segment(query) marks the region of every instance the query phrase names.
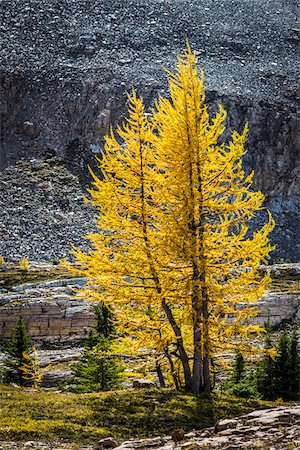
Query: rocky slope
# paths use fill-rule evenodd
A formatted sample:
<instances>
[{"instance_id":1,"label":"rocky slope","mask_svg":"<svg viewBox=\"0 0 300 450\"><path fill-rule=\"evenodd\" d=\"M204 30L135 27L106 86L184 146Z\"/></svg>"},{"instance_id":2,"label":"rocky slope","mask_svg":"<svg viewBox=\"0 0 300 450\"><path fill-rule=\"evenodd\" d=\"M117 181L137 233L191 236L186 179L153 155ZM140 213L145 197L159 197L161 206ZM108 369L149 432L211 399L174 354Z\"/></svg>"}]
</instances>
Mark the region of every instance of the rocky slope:
<instances>
[{"instance_id":1,"label":"rocky slope","mask_svg":"<svg viewBox=\"0 0 300 450\"><path fill-rule=\"evenodd\" d=\"M177 50L182 50L187 36L194 50L199 53L200 63L206 71L208 89L207 96L213 110L220 100L228 110L228 125L241 129L247 119L250 124L249 152L246 159L246 167L256 169L255 185L267 195L267 204L274 213L277 223L274 239L278 244L275 256L299 260L297 215L299 211L299 183L296 178L299 173L299 117L297 110L299 95L297 80L299 65L296 61L296 52L300 37L298 1L294 0L283 2L279 0L196 0L127 0L108 2L101 0L39 0L1 0L2 23L0 28L3 40L0 59L1 131L0 167L3 169L21 159L44 158L58 158L82 180L87 181L86 162L99 153L103 135L107 131L110 121L114 122L124 114L126 99L125 92L134 84L143 95L148 106L158 92L165 92L166 82L161 66L173 67ZM19 252L21 237L31 253L31 217L35 217L35 210L30 209L22 225L13 237L8 219L0 219L10 242L7 254ZM20 174L10 169L1 175L7 184L4 194L16 202L22 195L22 186L17 190L14 184ZM47 227L42 226L41 247L48 247L50 241ZM38 247L36 257L51 259L54 252L41 252ZM57 231L73 228L68 222L57 225ZM78 230L86 226L86 218L82 217ZM66 249L59 249L59 256L64 253ZM25 227L29 227L28 234L24 236ZM55 230L50 230L51 236L55 236ZM29 191L25 188L25 198Z\"/></svg>"},{"instance_id":2,"label":"rocky slope","mask_svg":"<svg viewBox=\"0 0 300 450\"><path fill-rule=\"evenodd\" d=\"M84 201L84 194L76 176L72 174L56 159L50 161L31 159L31 161L19 163L15 166L10 166L0 173L0 237L0 254L7 260L17 262L24 256L32 260L52 261L68 256L72 244L87 249L87 242L81 237L95 230L95 217L92 207Z\"/></svg>"}]
</instances>

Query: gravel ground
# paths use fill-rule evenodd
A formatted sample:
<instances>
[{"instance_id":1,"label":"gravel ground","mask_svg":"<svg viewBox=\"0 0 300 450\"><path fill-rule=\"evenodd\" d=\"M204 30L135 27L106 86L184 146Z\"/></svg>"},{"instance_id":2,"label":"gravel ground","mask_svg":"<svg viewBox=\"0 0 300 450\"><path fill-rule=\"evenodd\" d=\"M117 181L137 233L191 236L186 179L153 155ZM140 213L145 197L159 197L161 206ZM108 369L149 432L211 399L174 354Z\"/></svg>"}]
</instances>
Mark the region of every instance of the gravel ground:
<instances>
[{"instance_id":1,"label":"gravel ground","mask_svg":"<svg viewBox=\"0 0 300 450\"><path fill-rule=\"evenodd\" d=\"M136 84L156 77L161 64L172 67L175 53L184 46L187 36L193 48L199 52L201 63L205 68L210 88L229 93L266 98L279 98L282 93L282 86L296 81L299 65L296 61L296 52L299 41L299 13L297 0L199 0L195 1L173 0L124 0L120 1L90 0L1 0L2 24L0 29L2 33L1 68L7 72L30 72L37 78L52 78L59 73L65 83L76 74L80 77L101 70L109 77L115 77L116 81L129 78ZM267 84L263 77L269 78Z\"/></svg>"},{"instance_id":2,"label":"gravel ground","mask_svg":"<svg viewBox=\"0 0 300 450\"><path fill-rule=\"evenodd\" d=\"M20 163L16 166L10 166L1 173L0 182L0 208L2 212L0 216L0 254L7 260L17 262L23 257L35 260L58 260L69 255L71 244L87 248L87 243L83 237L95 228L95 219L92 207L84 201L84 195L77 178L65 169L63 165L37 160L32 160L27 163Z\"/></svg>"}]
</instances>

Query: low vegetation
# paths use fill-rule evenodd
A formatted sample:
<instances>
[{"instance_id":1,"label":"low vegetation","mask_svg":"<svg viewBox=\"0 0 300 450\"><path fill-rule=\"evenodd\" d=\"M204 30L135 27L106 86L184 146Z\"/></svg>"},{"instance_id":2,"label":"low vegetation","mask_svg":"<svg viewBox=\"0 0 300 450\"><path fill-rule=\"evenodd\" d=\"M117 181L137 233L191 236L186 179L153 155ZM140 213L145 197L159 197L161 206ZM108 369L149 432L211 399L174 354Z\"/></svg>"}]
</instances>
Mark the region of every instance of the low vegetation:
<instances>
[{"instance_id":1,"label":"low vegetation","mask_svg":"<svg viewBox=\"0 0 300 450\"><path fill-rule=\"evenodd\" d=\"M8 290L13 287L25 283L34 283L48 281L56 279L60 279L73 276L67 271L67 269L60 265L55 265L51 266L49 265L29 266L27 271L20 270L20 264L14 264L10 263L1 265L1 260L0 263L0 283L1 289L6 289Z\"/></svg>"},{"instance_id":2,"label":"low vegetation","mask_svg":"<svg viewBox=\"0 0 300 450\"><path fill-rule=\"evenodd\" d=\"M247 413L258 408L273 407L275 403L251 399L241 399L234 397L221 397L215 394L210 401L202 396L177 392L165 389L112 391L103 393L81 394L67 394L56 392L18 388L7 386L0 386L0 439L24 440L29 439L49 440L62 439L80 443L92 443L103 437L111 435L119 439L170 434L175 428L182 428L187 431L213 425L221 418L227 418Z\"/></svg>"},{"instance_id":3,"label":"low vegetation","mask_svg":"<svg viewBox=\"0 0 300 450\"><path fill-rule=\"evenodd\" d=\"M274 292L280 292L284 293L285 292L289 293L298 292L300 291L300 273L293 273L295 274L287 273L284 272L279 275L273 277L272 283L270 287L273 293Z\"/></svg>"}]
</instances>

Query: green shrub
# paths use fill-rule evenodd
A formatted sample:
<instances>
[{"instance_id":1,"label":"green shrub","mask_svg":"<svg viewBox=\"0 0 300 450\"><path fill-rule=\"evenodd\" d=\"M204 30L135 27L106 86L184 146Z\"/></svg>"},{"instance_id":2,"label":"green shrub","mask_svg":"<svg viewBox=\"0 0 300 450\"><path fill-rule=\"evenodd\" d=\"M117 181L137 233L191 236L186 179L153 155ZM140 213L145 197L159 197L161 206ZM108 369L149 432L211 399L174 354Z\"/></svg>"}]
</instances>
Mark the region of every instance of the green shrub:
<instances>
[{"instance_id":1,"label":"green shrub","mask_svg":"<svg viewBox=\"0 0 300 450\"><path fill-rule=\"evenodd\" d=\"M257 390L255 377L250 373L242 380L239 383L235 384L228 388L228 393L229 395L233 395L242 398L246 398L257 397L258 393Z\"/></svg>"}]
</instances>

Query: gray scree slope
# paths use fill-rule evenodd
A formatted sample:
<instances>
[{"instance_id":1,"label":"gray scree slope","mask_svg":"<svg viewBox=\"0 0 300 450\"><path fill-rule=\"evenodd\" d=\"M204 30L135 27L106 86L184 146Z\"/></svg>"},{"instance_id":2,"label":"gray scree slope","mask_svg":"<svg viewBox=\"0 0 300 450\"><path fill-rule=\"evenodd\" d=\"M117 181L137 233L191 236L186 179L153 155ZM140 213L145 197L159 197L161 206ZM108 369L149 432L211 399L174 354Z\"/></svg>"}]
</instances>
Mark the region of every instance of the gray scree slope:
<instances>
[{"instance_id":1,"label":"gray scree slope","mask_svg":"<svg viewBox=\"0 0 300 450\"><path fill-rule=\"evenodd\" d=\"M134 85L143 96L148 107L158 92L166 93L166 82L162 67L172 68L178 51L183 49L187 36L191 45L199 54L199 64L205 69L208 100L213 111L221 101L228 111L227 125L241 131L246 119L250 124L249 152L245 159L246 167L256 170L255 184L266 194L268 207L274 212L277 225L273 240L278 246L273 258L299 260L298 223L299 203L299 115L296 110L299 103L299 59L297 55L300 40L299 9L297 0L199 0L195 1L139 0L108 1L100 0L0 0L2 21L0 25L2 44L0 58L1 133L0 170L21 160L44 159L62 161L71 172L86 183L86 163L101 149L102 140L110 122L114 123L122 117L126 108L126 91ZM5 214L6 202L2 199L1 208L4 212L0 220L0 230L5 230L6 244L2 242L0 249L3 253L9 241L10 255L26 252L30 257L44 259L53 258L53 252L38 254L31 244L30 225L36 214L35 207L30 202L26 185L27 216L33 217L21 225L19 211ZM2 173L9 205L22 198L22 185L15 189L10 186L8 175L14 178L13 169ZM69 209L65 207L66 222L56 227L63 236L63 242L71 241L75 231L69 223ZM43 247L50 247L56 232L41 225L40 239ZM55 248L55 255L59 257L65 255L67 246L63 243ZM57 212L62 208L54 196L52 208ZM38 209L42 210L43 199L36 198ZM22 233L26 227L29 237L25 239ZM79 229L89 227L85 222Z\"/></svg>"}]
</instances>

